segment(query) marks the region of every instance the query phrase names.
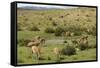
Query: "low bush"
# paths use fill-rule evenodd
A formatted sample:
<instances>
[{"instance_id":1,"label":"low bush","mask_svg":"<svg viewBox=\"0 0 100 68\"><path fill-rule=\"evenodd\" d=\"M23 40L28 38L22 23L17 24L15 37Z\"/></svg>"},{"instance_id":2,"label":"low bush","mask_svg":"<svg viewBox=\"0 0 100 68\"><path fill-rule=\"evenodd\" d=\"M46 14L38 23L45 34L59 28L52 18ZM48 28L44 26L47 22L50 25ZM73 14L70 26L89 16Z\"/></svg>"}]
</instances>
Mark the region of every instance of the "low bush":
<instances>
[{"instance_id":1,"label":"low bush","mask_svg":"<svg viewBox=\"0 0 100 68\"><path fill-rule=\"evenodd\" d=\"M64 39L64 43L67 43L66 39L65 41Z\"/></svg>"},{"instance_id":2,"label":"low bush","mask_svg":"<svg viewBox=\"0 0 100 68\"><path fill-rule=\"evenodd\" d=\"M45 33L54 33L55 31L53 28L49 27L45 29Z\"/></svg>"},{"instance_id":3,"label":"low bush","mask_svg":"<svg viewBox=\"0 0 100 68\"><path fill-rule=\"evenodd\" d=\"M53 21L52 24L53 26L57 26L57 23Z\"/></svg>"},{"instance_id":4,"label":"low bush","mask_svg":"<svg viewBox=\"0 0 100 68\"><path fill-rule=\"evenodd\" d=\"M61 53L64 55L68 55L68 56L76 54L76 49L72 46L68 46L70 45L67 46L61 50Z\"/></svg>"},{"instance_id":5,"label":"low bush","mask_svg":"<svg viewBox=\"0 0 100 68\"><path fill-rule=\"evenodd\" d=\"M69 32L67 31L72 32L73 32L75 36L78 36L82 34L84 30L82 30L79 26L69 25L71 26L63 27L64 32Z\"/></svg>"},{"instance_id":6,"label":"low bush","mask_svg":"<svg viewBox=\"0 0 100 68\"><path fill-rule=\"evenodd\" d=\"M55 30L55 36L61 36L64 31L65 30L61 27L57 27Z\"/></svg>"},{"instance_id":7,"label":"low bush","mask_svg":"<svg viewBox=\"0 0 100 68\"><path fill-rule=\"evenodd\" d=\"M28 30L33 31L40 31L40 29L36 26L31 26L33 27L29 27Z\"/></svg>"}]
</instances>

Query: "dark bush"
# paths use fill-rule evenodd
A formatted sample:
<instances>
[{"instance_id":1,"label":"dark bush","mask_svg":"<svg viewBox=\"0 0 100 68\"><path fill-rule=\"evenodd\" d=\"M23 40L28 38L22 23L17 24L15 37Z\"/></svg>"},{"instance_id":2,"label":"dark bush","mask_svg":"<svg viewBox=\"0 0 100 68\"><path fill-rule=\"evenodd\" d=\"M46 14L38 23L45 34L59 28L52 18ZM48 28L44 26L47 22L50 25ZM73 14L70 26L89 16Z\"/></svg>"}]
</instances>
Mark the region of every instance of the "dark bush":
<instances>
[{"instance_id":1,"label":"dark bush","mask_svg":"<svg viewBox=\"0 0 100 68\"><path fill-rule=\"evenodd\" d=\"M49 60L51 60L51 57L46 58Z\"/></svg>"},{"instance_id":2,"label":"dark bush","mask_svg":"<svg viewBox=\"0 0 100 68\"><path fill-rule=\"evenodd\" d=\"M28 18L23 19L26 21L28 21Z\"/></svg>"},{"instance_id":3,"label":"dark bush","mask_svg":"<svg viewBox=\"0 0 100 68\"><path fill-rule=\"evenodd\" d=\"M53 28L49 27L45 29L45 32L48 33L54 33L55 31Z\"/></svg>"},{"instance_id":4,"label":"dark bush","mask_svg":"<svg viewBox=\"0 0 100 68\"><path fill-rule=\"evenodd\" d=\"M57 27L55 30L55 36L61 36L64 31L64 28L60 27Z\"/></svg>"},{"instance_id":5,"label":"dark bush","mask_svg":"<svg viewBox=\"0 0 100 68\"><path fill-rule=\"evenodd\" d=\"M82 31L76 31L78 32L74 32L76 33L73 35L78 36L82 35Z\"/></svg>"},{"instance_id":6,"label":"dark bush","mask_svg":"<svg viewBox=\"0 0 100 68\"><path fill-rule=\"evenodd\" d=\"M69 13L67 13L66 16L71 14Z\"/></svg>"},{"instance_id":7,"label":"dark bush","mask_svg":"<svg viewBox=\"0 0 100 68\"><path fill-rule=\"evenodd\" d=\"M57 26L57 22L54 22L53 20L52 24L53 26Z\"/></svg>"},{"instance_id":8,"label":"dark bush","mask_svg":"<svg viewBox=\"0 0 100 68\"><path fill-rule=\"evenodd\" d=\"M68 56L76 54L76 49L72 46L68 46L70 45L67 46L61 50L61 53L64 55L68 55Z\"/></svg>"},{"instance_id":9,"label":"dark bush","mask_svg":"<svg viewBox=\"0 0 100 68\"><path fill-rule=\"evenodd\" d=\"M31 31L40 31L40 30L37 26L33 26L28 29Z\"/></svg>"},{"instance_id":10,"label":"dark bush","mask_svg":"<svg viewBox=\"0 0 100 68\"><path fill-rule=\"evenodd\" d=\"M53 20L53 18L51 17L47 18L50 20Z\"/></svg>"},{"instance_id":11,"label":"dark bush","mask_svg":"<svg viewBox=\"0 0 100 68\"><path fill-rule=\"evenodd\" d=\"M65 41L64 39L64 43L67 43L66 39Z\"/></svg>"},{"instance_id":12,"label":"dark bush","mask_svg":"<svg viewBox=\"0 0 100 68\"><path fill-rule=\"evenodd\" d=\"M90 17L89 13L88 15L87 13L86 17Z\"/></svg>"}]
</instances>

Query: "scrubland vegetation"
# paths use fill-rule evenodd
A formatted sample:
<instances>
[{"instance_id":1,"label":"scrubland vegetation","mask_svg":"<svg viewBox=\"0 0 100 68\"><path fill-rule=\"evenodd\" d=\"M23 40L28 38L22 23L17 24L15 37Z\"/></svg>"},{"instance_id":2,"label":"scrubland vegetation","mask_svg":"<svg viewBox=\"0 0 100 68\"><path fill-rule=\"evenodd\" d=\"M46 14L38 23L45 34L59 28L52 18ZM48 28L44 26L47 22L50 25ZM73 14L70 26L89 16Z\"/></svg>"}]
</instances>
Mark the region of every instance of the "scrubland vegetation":
<instances>
[{"instance_id":1,"label":"scrubland vegetation","mask_svg":"<svg viewBox=\"0 0 100 68\"><path fill-rule=\"evenodd\" d=\"M17 29L18 33L17 40L17 59L18 64L32 64L45 63L49 63L66 62L79 61L96 60L96 8L91 8L81 7L77 7L79 8L65 9L41 10L34 10L18 9L17 12ZM34 54L32 54L32 51L30 47L26 47L30 40L37 36L39 36L45 39L45 42L41 48L42 50L41 57L43 58L39 60L35 59ZM53 50L56 47L60 50L58 54L60 54L60 57L55 57ZM84 37L87 36L87 38Z\"/></svg>"}]
</instances>

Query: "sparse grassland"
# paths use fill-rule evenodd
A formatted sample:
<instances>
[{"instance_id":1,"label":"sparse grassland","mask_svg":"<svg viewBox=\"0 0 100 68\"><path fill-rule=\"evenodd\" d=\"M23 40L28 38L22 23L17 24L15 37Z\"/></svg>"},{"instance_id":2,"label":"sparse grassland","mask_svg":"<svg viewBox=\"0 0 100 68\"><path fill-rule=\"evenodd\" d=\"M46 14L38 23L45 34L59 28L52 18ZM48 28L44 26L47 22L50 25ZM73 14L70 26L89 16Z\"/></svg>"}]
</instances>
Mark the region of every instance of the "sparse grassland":
<instances>
[{"instance_id":1,"label":"sparse grassland","mask_svg":"<svg viewBox=\"0 0 100 68\"><path fill-rule=\"evenodd\" d=\"M75 44L74 44L70 41L74 39L79 39L81 36L86 35L88 36L88 42L89 48L83 51L76 51L76 54L74 55L69 56L67 55L61 55L61 59L62 58L59 62L65 62L79 61L96 60L96 9L94 8L86 8L82 7L80 8L66 9L46 10L27 10L19 9L17 10L18 18L17 16L18 22L17 21L18 26L17 41L17 60L18 64L30 64L47 63L54 63L58 62L56 59L55 54L54 56L53 49L55 47L59 47L57 48L61 49L65 48L68 45L70 45L74 47ZM46 41L43 47L42 48L42 55L43 59L41 60L36 60L33 55L31 49L32 48L26 47L26 45L25 40L34 38L35 36L39 36L45 38ZM73 36L68 36L62 35L63 32L67 32L68 31L75 33L75 35ZM58 28L58 27L60 27L59 31Z\"/></svg>"}]
</instances>

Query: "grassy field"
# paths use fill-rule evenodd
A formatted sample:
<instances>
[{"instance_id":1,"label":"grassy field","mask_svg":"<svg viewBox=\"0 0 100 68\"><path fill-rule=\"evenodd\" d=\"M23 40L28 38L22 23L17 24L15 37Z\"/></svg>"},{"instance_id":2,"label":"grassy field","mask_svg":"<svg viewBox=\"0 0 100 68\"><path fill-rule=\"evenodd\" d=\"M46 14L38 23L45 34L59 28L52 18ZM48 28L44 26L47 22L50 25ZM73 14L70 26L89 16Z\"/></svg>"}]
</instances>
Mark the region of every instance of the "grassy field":
<instances>
[{"instance_id":1,"label":"grassy field","mask_svg":"<svg viewBox=\"0 0 100 68\"><path fill-rule=\"evenodd\" d=\"M53 55L52 50L55 46L62 48L61 47L63 46L59 45L51 45L47 47L43 47L44 54L43 52L42 57L44 57L44 59L39 61L34 59L34 57L32 57L32 53L30 48L23 47L19 47L18 50L18 54L19 52L18 57L18 64L31 64L44 63L56 63L57 61L55 57L55 55ZM87 50L83 51L80 51L76 53L78 54L71 56L67 56L63 55L62 57L65 58L59 62L66 62L79 61L85 61L92 60L96 60L96 49L94 48L92 49ZM48 59L49 58L51 59Z\"/></svg>"},{"instance_id":2,"label":"grassy field","mask_svg":"<svg viewBox=\"0 0 100 68\"><path fill-rule=\"evenodd\" d=\"M58 47L59 49L63 49L65 46L69 45L74 46L74 45L71 41L71 40L80 38L80 37L84 35L88 35L88 39L89 45L91 48L81 51L76 51L76 54L74 55L69 56L67 55L61 55L62 58L64 58L59 61L62 62L66 62L79 61L96 60L96 9L94 8L88 8L83 7L79 8L68 9L52 10L31 10L19 9L17 10L18 16L18 26L17 46L17 60L18 64L30 64L47 63L55 63L57 62L57 58L55 56L53 52L53 48ZM45 59L41 60L37 60L33 57L31 49L32 48L26 47L24 40L35 38L33 37L38 36L45 38L46 41L43 47L42 48L42 57ZM69 31L75 33L75 35L73 36L60 36L62 35L56 36L55 33L57 27L61 27L67 31ZM50 33L49 33L45 31L48 27L53 29L55 31ZM64 43L65 39L67 42L68 43Z\"/></svg>"}]
</instances>

